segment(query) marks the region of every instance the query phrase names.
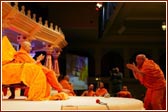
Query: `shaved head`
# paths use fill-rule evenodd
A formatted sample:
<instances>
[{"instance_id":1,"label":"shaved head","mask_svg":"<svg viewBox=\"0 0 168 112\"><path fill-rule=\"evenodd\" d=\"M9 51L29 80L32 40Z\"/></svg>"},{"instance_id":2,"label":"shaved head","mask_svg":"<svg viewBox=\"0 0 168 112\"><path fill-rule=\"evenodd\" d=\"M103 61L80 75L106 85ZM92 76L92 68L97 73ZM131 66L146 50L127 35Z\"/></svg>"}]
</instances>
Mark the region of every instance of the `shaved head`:
<instances>
[{"instance_id":1,"label":"shaved head","mask_svg":"<svg viewBox=\"0 0 168 112\"><path fill-rule=\"evenodd\" d=\"M136 60L137 66L142 66L145 60L146 59L147 59L145 55L146 54L139 54L136 56Z\"/></svg>"},{"instance_id":2,"label":"shaved head","mask_svg":"<svg viewBox=\"0 0 168 112\"><path fill-rule=\"evenodd\" d=\"M92 84L90 84L88 89L91 90L95 89L94 88L94 85Z\"/></svg>"},{"instance_id":3,"label":"shaved head","mask_svg":"<svg viewBox=\"0 0 168 112\"><path fill-rule=\"evenodd\" d=\"M28 52L29 54L31 50L31 43L28 41L23 41L21 44L21 48Z\"/></svg>"},{"instance_id":4,"label":"shaved head","mask_svg":"<svg viewBox=\"0 0 168 112\"><path fill-rule=\"evenodd\" d=\"M124 85L122 89L125 91L127 91L127 89L128 91L127 86Z\"/></svg>"},{"instance_id":5,"label":"shaved head","mask_svg":"<svg viewBox=\"0 0 168 112\"><path fill-rule=\"evenodd\" d=\"M144 54L139 54L135 57L139 57L143 59L146 59L146 55Z\"/></svg>"},{"instance_id":6,"label":"shaved head","mask_svg":"<svg viewBox=\"0 0 168 112\"><path fill-rule=\"evenodd\" d=\"M21 46L29 46L27 45L31 46L31 43L29 41L25 41L21 43Z\"/></svg>"}]
</instances>

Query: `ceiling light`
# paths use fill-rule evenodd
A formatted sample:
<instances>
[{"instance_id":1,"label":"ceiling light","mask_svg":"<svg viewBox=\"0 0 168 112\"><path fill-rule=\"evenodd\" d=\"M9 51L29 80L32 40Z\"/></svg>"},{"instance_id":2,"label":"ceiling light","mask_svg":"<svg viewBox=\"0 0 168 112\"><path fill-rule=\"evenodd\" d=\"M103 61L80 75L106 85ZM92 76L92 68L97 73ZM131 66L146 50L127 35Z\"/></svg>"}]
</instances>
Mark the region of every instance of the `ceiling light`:
<instances>
[{"instance_id":1,"label":"ceiling light","mask_svg":"<svg viewBox=\"0 0 168 112\"><path fill-rule=\"evenodd\" d=\"M102 3L99 2L95 5L99 8L103 7L102 6Z\"/></svg>"}]
</instances>

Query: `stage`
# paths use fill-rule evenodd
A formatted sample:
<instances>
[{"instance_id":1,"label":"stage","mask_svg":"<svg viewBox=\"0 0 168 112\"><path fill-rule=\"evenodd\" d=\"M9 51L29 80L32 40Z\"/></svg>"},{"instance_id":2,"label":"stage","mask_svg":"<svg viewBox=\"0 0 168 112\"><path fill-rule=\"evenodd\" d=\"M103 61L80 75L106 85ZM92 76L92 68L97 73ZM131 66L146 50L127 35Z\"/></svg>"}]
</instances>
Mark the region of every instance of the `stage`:
<instances>
[{"instance_id":1,"label":"stage","mask_svg":"<svg viewBox=\"0 0 168 112\"><path fill-rule=\"evenodd\" d=\"M66 100L44 101L26 101L25 98L27 97L20 96L16 96L14 100L8 100L6 95L6 97L3 97L1 105L1 110L4 111L12 111L10 110L17 111L47 111L66 110L109 110L144 110L143 103L142 101L132 98L126 98L112 97L108 98L100 97L86 97L78 96L68 97L70 98ZM97 98L98 99L102 102L102 104L97 103L96 102ZM103 103L105 103L107 104L103 104Z\"/></svg>"}]
</instances>

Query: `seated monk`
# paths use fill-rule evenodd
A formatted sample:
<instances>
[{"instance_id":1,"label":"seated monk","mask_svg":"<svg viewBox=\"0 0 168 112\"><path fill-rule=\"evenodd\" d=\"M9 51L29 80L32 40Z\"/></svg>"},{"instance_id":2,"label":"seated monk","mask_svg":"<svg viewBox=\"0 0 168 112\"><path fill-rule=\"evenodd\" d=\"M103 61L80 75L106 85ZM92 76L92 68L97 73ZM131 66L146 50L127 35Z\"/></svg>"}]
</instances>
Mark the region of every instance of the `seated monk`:
<instances>
[{"instance_id":1,"label":"seated monk","mask_svg":"<svg viewBox=\"0 0 168 112\"><path fill-rule=\"evenodd\" d=\"M12 51L14 55L13 56L10 60L6 61L5 56L4 54L3 57L4 61L3 59L2 76L2 84L13 84L22 82L29 88L27 93L28 97L27 100L42 100L49 99L50 97L50 85L59 92L65 91L63 92L69 92L69 91L62 88L56 77L55 72L41 65L40 61L45 57L42 55L39 56L36 61L30 56L31 45L30 42L26 41L25 41L21 43L21 47L19 51L15 52ZM3 40L3 45L9 45L9 40L4 37ZM9 54L11 53L9 48Z\"/></svg>"},{"instance_id":2,"label":"seated monk","mask_svg":"<svg viewBox=\"0 0 168 112\"><path fill-rule=\"evenodd\" d=\"M130 98L132 97L131 93L128 91L127 86L123 86L122 90L117 93L117 97L121 97Z\"/></svg>"},{"instance_id":3,"label":"seated monk","mask_svg":"<svg viewBox=\"0 0 168 112\"><path fill-rule=\"evenodd\" d=\"M99 83L99 88L97 89L95 94L97 95L95 96L103 96L103 97L107 94L108 94L107 88L106 90L104 87L104 83L102 82Z\"/></svg>"},{"instance_id":4,"label":"seated monk","mask_svg":"<svg viewBox=\"0 0 168 112\"><path fill-rule=\"evenodd\" d=\"M95 93L93 89L94 89L94 85L92 84L90 84L88 88L88 90L84 91L81 96L95 96Z\"/></svg>"},{"instance_id":5,"label":"seated monk","mask_svg":"<svg viewBox=\"0 0 168 112\"><path fill-rule=\"evenodd\" d=\"M75 92L74 92L72 84L69 82L69 77L70 76L67 75L63 76L63 78L60 82L60 83L64 89L66 89L70 90L69 94L68 95L72 96L76 96Z\"/></svg>"}]
</instances>

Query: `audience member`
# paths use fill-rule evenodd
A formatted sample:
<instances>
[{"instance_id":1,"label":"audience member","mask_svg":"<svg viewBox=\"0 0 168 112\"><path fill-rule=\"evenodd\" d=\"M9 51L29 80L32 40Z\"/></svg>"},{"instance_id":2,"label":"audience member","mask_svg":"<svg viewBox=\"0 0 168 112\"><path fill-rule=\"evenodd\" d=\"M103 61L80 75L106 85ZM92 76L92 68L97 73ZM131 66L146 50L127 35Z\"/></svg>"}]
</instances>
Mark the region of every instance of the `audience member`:
<instances>
[{"instance_id":1,"label":"audience member","mask_svg":"<svg viewBox=\"0 0 168 112\"><path fill-rule=\"evenodd\" d=\"M103 82L99 82L99 86L98 89L97 89L95 94L97 95L95 96L103 96L103 97L107 95L108 93L107 89L105 88L104 87L104 83Z\"/></svg>"},{"instance_id":2,"label":"audience member","mask_svg":"<svg viewBox=\"0 0 168 112\"><path fill-rule=\"evenodd\" d=\"M128 98L132 98L132 96L130 92L128 90L127 86L123 86L122 90L117 93L117 97L123 97Z\"/></svg>"},{"instance_id":3,"label":"audience member","mask_svg":"<svg viewBox=\"0 0 168 112\"><path fill-rule=\"evenodd\" d=\"M63 78L60 82L60 83L64 89L68 89L70 92L67 94L71 96L76 96L75 92L74 92L72 83L69 82L69 77L70 76L67 75L63 76Z\"/></svg>"},{"instance_id":4,"label":"audience member","mask_svg":"<svg viewBox=\"0 0 168 112\"><path fill-rule=\"evenodd\" d=\"M118 91L119 92L122 88L122 80L123 76L122 72L120 72L118 67L113 68L111 71L110 69L110 73L112 81L112 92L114 95L115 97Z\"/></svg>"},{"instance_id":5,"label":"audience member","mask_svg":"<svg viewBox=\"0 0 168 112\"><path fill-rule=\"evenodd\" d=\"M94 87L93 83L92 85L91 83L88 88L88 90L84 91L81 96L95 96Z\"/></svg>"}]
</instances>

